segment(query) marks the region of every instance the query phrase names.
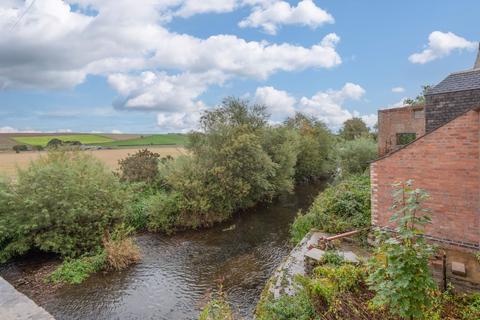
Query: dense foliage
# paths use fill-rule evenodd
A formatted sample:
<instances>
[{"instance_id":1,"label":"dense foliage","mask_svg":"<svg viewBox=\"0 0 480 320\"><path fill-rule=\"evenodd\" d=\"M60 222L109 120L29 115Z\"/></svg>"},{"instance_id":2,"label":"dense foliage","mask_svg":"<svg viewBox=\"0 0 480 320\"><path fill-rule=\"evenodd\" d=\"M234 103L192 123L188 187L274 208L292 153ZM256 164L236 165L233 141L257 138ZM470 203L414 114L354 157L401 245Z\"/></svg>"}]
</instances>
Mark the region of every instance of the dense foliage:
<instances>
[{"instance_id":1,"label":"dense foliage","mask_svg":"<svg viewBox=\"0 0 480 320\"><path fill-rule=\"evenodd\" d=\"M292 237L294 242L298 242L313 228L319 229L325 232L332 233L339 233L367 227L370 225L370 181L368 176L364 175L356 175L326 188L314 201L308 212L304 214L300 213L294 222L291 228Z\"/></svg>"},{"instance_id":2,"label":"dense foliage","mask_svg":"<svg viewBox=\"0 0 480 320\"><path fill-rule=\"evenodd\" d=\"M369 167L371 161L377 158L378 150L376 142L371 139L366 137L363 137L358 139L345 141L338 144L335 149L337 167L339 177L345 177L351 175L360 174L364 173Z\"/></svg>"},{"instance_id":3,"label":"dense foliage","mask_svg":"<svg viewBox=\"0 0 480 320\"><path fill-rule=\"evenodd\" d=\"M354 140L363 137L369 137L370 130L362 119L357 117L353 117L353 118L346 120L343 125L339 133L340 137L346 140Z\"/></svg>"},{"instance_id":4,"label":"dense foliage","mask_svg":"<svg viewBox=\"0 0 480 320\"><path fill-rule=\"evenodd\" d=\"M436 286L429 269L429 260L433 254L433 247L427 243L423 235L424 226L430 222L430 217L428 211L422 207L421 202L428 198L428 194L424 190L414 188L411 181L407 181L394 192L394 204L392 208L395 212L390 221L396 225L396 234L394 235L385 232L378 234L381 244L376 251L376 257L369 262L372 270L368 280L371 288L376 294L373 300L374 305L380 307L388 307L392 313L406 319L423 318L423 310L431 304L430 292Z\"/></svg>"},{"instance_id":5,"label":"dense foliage","mask_svg":"<svg viewBox=\"0 0 480 320\"><path fill-rule=\"evenodd\" d=\"M126 158L119 161L120 177L122 181L135 182L139 182L152 183L157 180L158 174L158 164L160 156L158 153L154 153L146 149L138 150L134 155L128 155Z\"/></svg>"},{"instance_id":6,"label":"dense foliage","mask_svg":"<svg viewBox=\"0 0 480 320\"><path fill-rule=\"evenodd\" d=\"M85 254L94 254L102 247L102 238L105 232L111 229L124 218L128 197L116 177L98 160L87 154L79 152L52 152L34 162L26 170L19 170L16 183L8 185L2 184L0 188L0 260L4 261L15 255L22 254L33 248L56 253L64 257L75 257Z\"/></svg>"},{"instance_id":7,"label":"dense foliage","mask_svg":"<svg viewBox=\"0 0 480 320\"><path fill-rule=\"evenodd\" d=\"M334 142L333 135L323 122L298 112L293 118L286 119L285 125L298 133L299 137L299 150L295 167L295 175L296 181L301 182L314 178L323 177L327 177L334 168L333 163L330 158Z\"/></svg>"},{"instance_id":8,"label":"dense foliage","mask_svg":"<svg viewBox=\"0 0 480 320\"><path fill-rule=\"evenodd\" d=\"M234 316L231 308L227 301L224 293L220 289L220 292L216 296L212 298L202 310L199 317L199 320L234 320Z\"/></svg>"}]
</instances>

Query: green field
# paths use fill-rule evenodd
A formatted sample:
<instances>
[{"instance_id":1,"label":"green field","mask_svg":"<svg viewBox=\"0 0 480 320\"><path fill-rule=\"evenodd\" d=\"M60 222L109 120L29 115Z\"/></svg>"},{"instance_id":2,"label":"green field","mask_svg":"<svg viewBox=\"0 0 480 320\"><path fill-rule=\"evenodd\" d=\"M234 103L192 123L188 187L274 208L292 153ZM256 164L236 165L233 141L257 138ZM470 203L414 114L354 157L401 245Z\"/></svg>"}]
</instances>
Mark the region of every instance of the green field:
<instances>
[{"instance_id":1,"label":"green field","mask_svg":"<svg viewBox=\"0 0 480 320\"><path fill-rule=\"evenodd\" d=\"M33 145L40 146L46 146L49 141L55 138L64 141L79 141L83 144L101 144L111 142L115 140L100 135L86 134L84 135L58 135L52 136L54 135L36 136L26 136L12 137L15 141L21 144Z\"/></svg>"},{"instance_id":2,"label":"green field","mask_svg":"<svg viewBox=\"0 0 480 320\"><path fill-rule=\"evenodd\" d=\"M126 146L137 146L160 145L185 145L188 140L188 136L181 134L160 134L154 135L146 136L142 138L126 140L122 140L112 141L99 144L105 146L115 147Z\"/></svg>"}]
</instances>

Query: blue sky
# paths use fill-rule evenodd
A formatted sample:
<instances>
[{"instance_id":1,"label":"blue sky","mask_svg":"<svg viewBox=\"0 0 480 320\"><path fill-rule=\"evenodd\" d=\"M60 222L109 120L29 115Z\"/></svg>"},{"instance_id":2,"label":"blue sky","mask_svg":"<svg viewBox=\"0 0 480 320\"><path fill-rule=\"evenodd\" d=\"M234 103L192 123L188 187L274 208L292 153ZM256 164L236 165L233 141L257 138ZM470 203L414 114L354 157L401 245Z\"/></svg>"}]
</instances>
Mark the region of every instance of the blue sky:
<instances>
[{"instance_id":1,"label":"blue sky","mask_svg":"<svg viewBox=\"0 0 480 320\"><path fill-rule=\"evenodd\" d=\"M115 0L1 0L0 5L0 132L27 131L126 132L146 133L187 131L193 129L202 111L215 106L226 96L244 97L268 106L274 123L298 111L311 114L323 120L335 131L350 116L360 116L371 125L375 122L377 109L397 105L403 98L417 96L422 84L436 84L451 72L472 68L477 52L479 36L478 21L479 1L396 1L312 0L292 1L270 0L211 0L202 2L191 0Z\"/></svg>"}]
</instances>

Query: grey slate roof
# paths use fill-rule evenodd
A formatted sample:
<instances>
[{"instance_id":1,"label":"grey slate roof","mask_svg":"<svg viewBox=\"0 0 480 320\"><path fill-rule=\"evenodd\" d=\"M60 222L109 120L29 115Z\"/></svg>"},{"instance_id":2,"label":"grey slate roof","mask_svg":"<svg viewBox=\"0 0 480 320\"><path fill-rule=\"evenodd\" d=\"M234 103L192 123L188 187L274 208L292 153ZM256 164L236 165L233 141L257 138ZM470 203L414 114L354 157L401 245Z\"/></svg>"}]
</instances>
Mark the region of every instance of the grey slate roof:
<instances>
[{"instance_id":1,"label":"grey slate roof","mask_svg":"<svg viewBox=\"0 0 480 320\"><path fill-rule=\"evenodd\" d=\"M476 69L453 73L451 74L436 86L428 90L427 95L437 94L451 92L459 91L476 89L480 89L480 68Z\"/></svg>"}]
</instances>

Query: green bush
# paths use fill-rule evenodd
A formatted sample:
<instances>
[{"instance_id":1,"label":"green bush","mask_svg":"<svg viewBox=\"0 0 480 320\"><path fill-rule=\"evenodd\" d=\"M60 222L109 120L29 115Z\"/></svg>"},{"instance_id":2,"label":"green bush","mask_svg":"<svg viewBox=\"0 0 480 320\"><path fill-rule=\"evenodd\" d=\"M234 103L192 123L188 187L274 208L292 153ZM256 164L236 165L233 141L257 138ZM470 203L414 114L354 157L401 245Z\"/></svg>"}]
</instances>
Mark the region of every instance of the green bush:
<instances>
[{"instance_id":1,"label":"green bush","mask_svg":"<svg viewBox=\"0 0 480 320\"><path fill-rule=\"evenodd\" d=\"M479 293L475 293L470 296L466 299L466 304L461 312L461 315L463 320L467 320L480 319L480 295Z\"/></svg>"},{"instance_id":2,"label":"green bush","mask_svg":"<svg viewBox=\"0 0 480 320\"><path fill-rule=\"evenodd\" d=\"M425 225L431 222L428 210L422 207L422 202L428 198L428 194L424 191L413 187L412 180L397 186L398 190L394 191L394 203L392 207L395 212L389 221L396 226L394 234L383 232L378 232L379 245L376 250L376 255L369 262L370 273L368 278L369 288L375 292L375 296L372 300L374 306L379 308L388 307L389 312L405 319L423 318L424 310L432 304L431 292L436 286L429 269L429 260L434 252L433 247L427 243L423 236Z\"/></svg>"},{"instance_id":3,"label":"green bush","mask_svg":"<svg viewBox=\"0 0 480 320\"><path fill-rule=\"evenodd\" d=\"M259 311L257 309L257 320L303 320L320 319L320 317L316 316L316 311L305 289L301 288L294 296L287 295L283 295L277 299L270 299L263 304Z\"/></svg>"},{"instance_id":4,"label":"green bush","mask_svg":"<svg viewBox=\"0 0 480 320\"><path fill-rule=\"evenodd\" d=\"M299 153L297 157L297 162L295 166L295 178L297 182L302 182L307 180L326 176L330 174L333 169L333 163L330 158L331 151L333 146L334 139L332 134L325 124L313 118L300 113L296 113L295 117L287 119L285 123L287 127L296 130L299 135Z\"/></svg>"},{"instance_id":5,"label":"green bush","mask_svg":"<svg viewBox=\"0 0 480 320\"><path fill-rule=\"evenodd\" d=\"M339 135L342 139L347 140L354 140L363 137L369 137L370 130L362 119L357 117L352 118L347 120L343 123L343 127L340 130Z\"/></svg>"},{"instance_id":6,"label":"green bush","mask_svg":"<svg viewBox=\"0 0 480 320\"><path fill-rule=\"evenodd\" d=\"M23 151L28 151L28 146L26 145L16 145L11 148L17 153L19 153Z\"/></svg>"},{"instance_id":7,"label":"green bush","mask_svg":"<svg viewBox=\"0 0 480 320\"><path fill-rule=\"evenodd\" d=\"M216 298L212 299L208 303L202 310L199 317L199 320L233 320L234 318L233 313L230 306L226 300L225 296L221 290Z\"/></svg>"},{"instance_id":8,"label":"green bush","mask_svg":"<svg viewBox=\"0 0 480 320\"><path fill-rule=\"evenodd\" d=\"M363 137L355 140L350 140L337 144L335 151L335 156L340 177L346 177L350 175L361 174L365 172L369 166L369 163L373 160L377 158L378 150L376 142L368 138Z\"/></svg>"},{"instance_id":9,"label":"green bush","mask_svg":"<svg viewBox=\"0 0 480 320\"><path fill-rule=\"evenodd\" d=\"M271 180L272 184L275 189L275 193L290 192L292 191L295 184L295 168L300 150L300 136L296 131L283 125L282 127L266 128L263 139L263 148L270 157L272 161L276 164L275 173Z\"/></svg>"},{"instance_id":10,"label":"green bush","mask_svg":"<svg viewBox=\"0 0 480 320\"><path fill-rule=\"evenodd\" d=\"M370 184L369 177L364 175L353 176L335 185L327 187L314 201L308 212L303 215L300 213L295 220L291 228L292 239L296 243L300 242L303 237L313 228L319 229L328 233L339 233L367 227L370 225Z\"/></svg>"},{"instance_id":11,"label":"green bush","mask_svg":"<svg viewBox=\"0 0 480 320\"><path fill-rule=\"evenodd\" d=\"M87 256L75 259L68 259L63 262L56 270L49 275L48 279L54 283L58 283L79 284L85 280L93 273L101 271L104 267L106 262L106 256L105 251L101 253L93 256Z\"/></svg>"},{"instance_id":12,"label":"green bush","mask_svg":"<svg viewBox=\"0 0 480 320\"><path fill-rule=\"evenodd\" d=\"M147 226L150 231L161 231L167 233L172 233L177 225L177 221L180 211L180 195L175 192L169 193L163 192L159 192L149 197L146 201L144 210L148 218Z\"/></svg>"},{"instance_id":13,"label":"green bush","mask_svg":"<svg viewBox=\"0 0 480 320\"><path fill-rule=\"evenodd\" d=\"M266 117L263 106L251 105L244 101L230 98L225 100L220 108L206 112L203 116L201 121L202 131L191 135L189 148L191 156L180 157L172 164L162 167L160 177L166 181L166 187L179 193L182 213L178 223L185 227L194 227L208 225L229 218L233 212L254 206L260 201L268 201L276 194L277 190L285 188L285 179L278 180L279 186L275 185L275 178L279 177L277 170L282 166L273 161L262 145L266 126Z\"/></svg>"},{"instance_id":14,"label":"green bush","mask_svg":"<svg viewBox=\"0 0 480 320\"><path fill-rule=\"evenodd\" d=\"M0 261L4 261L18 254L22 254L33 248L56 253L64 257L76 257L86 254L94 254L101 249L103 233L112 229L114 225L123 220L129 198L116 177L98 160L89 154L78 152L52 152L32 163L27 169L18 171L17 182L6 192L0 193L0 224L6 232L0 235Z\"/></svg>"},{"instance_id":15,"label":"green bush","mask_svg":"<svg viewBox=\"0 0 480 320\"><path fill-rule=\"evenodd\" d=\"M324 255L321 258L319 262L320 265L339 266L343 265L345 262L344 258L337 253L338 252L331 250L327 250L329 251L325 251Z\"/></svg>"},{"instance_id":16,"label":"green bush","mask_svg":"<svg viewBox=\"0 0 480 320\"><path fill-rule=\"evenodd\" d=\"M120 172L120 177L122 181L135 182L139 182L152 183L156 181L158 177L158 169L160 154L151 152L147 149L141 149L143 150L138 150L135 154L129 155L124 159L118 161Z\"/></svg>"}]
</instances>

